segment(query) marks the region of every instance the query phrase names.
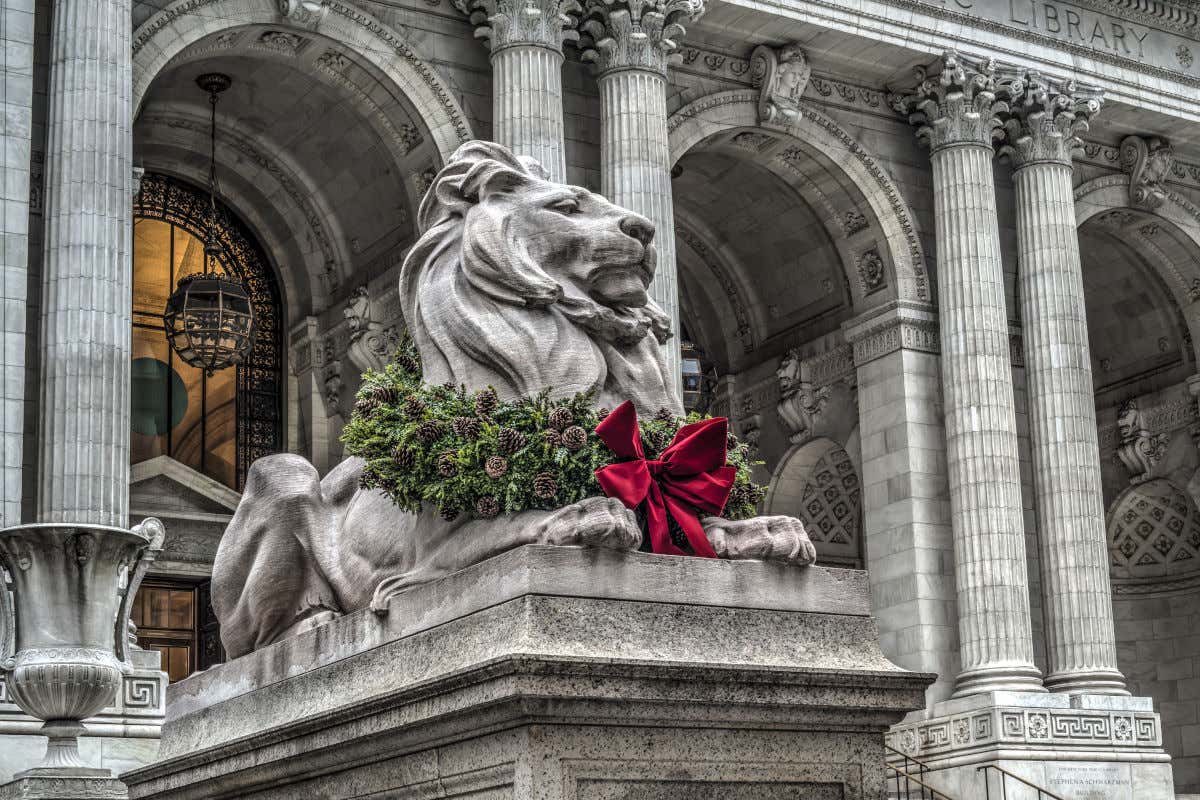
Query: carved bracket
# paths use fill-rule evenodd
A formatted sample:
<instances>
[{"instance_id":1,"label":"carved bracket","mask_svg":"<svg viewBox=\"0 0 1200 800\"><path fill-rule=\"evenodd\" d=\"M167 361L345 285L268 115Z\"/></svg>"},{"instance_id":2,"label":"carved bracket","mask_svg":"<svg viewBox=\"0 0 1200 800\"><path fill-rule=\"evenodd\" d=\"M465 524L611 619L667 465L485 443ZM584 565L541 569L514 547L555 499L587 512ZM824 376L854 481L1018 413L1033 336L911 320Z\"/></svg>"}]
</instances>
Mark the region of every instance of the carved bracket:
<instances>
[{"instance_id":1,"label":"carved bracket","mask_svg":"<svg viewBox=\"0 0 1200 800\"><path fill-rule=\"evenodd\" d=\"M1122 167L1130 176L1130 202L1136 207L1153 210L1161 206L1168 193L1165 183L1174 166L1175 156L1172 146L1164 139L1152 137L1129 136L1122 140L1120 148L1120 159Z\"/></svg>"},{"instance_id":2,"label":"carved bracket","mask_svg":"<svg viewBox=\"0 0 1200 800\"><path fill-rule=\"evenodd\" d=\"M789 440L796 445L811 438L820 424L837 382L844 382L848 390L855 390L856 376L851 348L847 345L815 358L804 359L797 350L791 350L782 358L777 373L781 398L777 406L778 413L789 433Z\"/></svg>"},{"instance_id":3,"label":"carved bracket","mask_svg":"<svg viewBox=\"0 0 1200 800\"><path fill-rule=\"evenodd\" d=\"M754 49L750 59L752 87L759 89L758 112L758 122L785 125L795 124L801 117L800 100L811 76L811 67L804 52L798 44L792 43L779 48L760 45Z\"/></svg>"},{"instance_id":4,"label":"carved bracket","mask_svg":"<svg viewBox=\"0 0 1200 800\"><path fill-rule=\"evenodd\" d=\"M1141 483L1149 479L1154 468L1164 455L1170 437L1165 433L1152 433L1135 398L1124 402L1119 409L1117 423L1121 442L1116 451L1116 456L1129 472L1131 485Z\"/></svg>"}]
</instances>

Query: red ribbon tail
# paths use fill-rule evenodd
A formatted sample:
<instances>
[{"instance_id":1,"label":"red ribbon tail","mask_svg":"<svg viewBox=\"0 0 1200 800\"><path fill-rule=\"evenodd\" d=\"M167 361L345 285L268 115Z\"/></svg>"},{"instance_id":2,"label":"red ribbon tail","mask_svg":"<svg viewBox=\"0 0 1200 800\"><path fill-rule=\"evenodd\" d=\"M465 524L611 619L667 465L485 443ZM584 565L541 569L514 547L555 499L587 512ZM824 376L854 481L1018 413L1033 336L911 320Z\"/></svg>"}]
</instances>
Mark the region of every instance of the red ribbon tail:
<instances>
[{"instance_id":1,"label":"red ribbon tail","mask_svg":"<svg viewBox=\"0 0 1200 800\"><path fill-rule=\"evenodd\" d=\"M652 483L646 498L647 531L650 538L652 552L661 554L682 555L687 555L671 541L667 510L662 492L656 483Z\"/></svg>"},{"instance_id":2,"label":"red ribbon tail","mask_svg":"<svg viewBox=\"0 0 1200 800\"><path fill-rule=\"evenodd\" d=\"M703 529L696 515L689 509L683 506L668 495L666 499L667 510L675 520L686 537L694 555L701 557L716 558L717 556Z\"/></svg>"}]
</instances>

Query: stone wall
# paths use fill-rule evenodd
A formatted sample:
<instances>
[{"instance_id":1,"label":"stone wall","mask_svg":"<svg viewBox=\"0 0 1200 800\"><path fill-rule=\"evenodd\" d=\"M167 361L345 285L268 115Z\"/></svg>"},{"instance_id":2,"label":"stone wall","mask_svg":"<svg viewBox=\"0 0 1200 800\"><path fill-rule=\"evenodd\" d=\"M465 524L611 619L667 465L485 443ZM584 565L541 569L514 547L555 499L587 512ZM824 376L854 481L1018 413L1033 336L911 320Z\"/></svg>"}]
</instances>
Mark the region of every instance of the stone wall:
<instances>
[{"instance_id":1,"label":"stone wall","mask_svg":"<svg viewBox=\"0 0 1200 800\"><path fill-rule=\"evenodd\" d=\"M1161 715L1164 747L1172 755L1176 790L1180 793L1200 793L1200 612L1200 583L1189 588L1140 596L1118 592L1114 597L1114 607L1119 667L1127 678L1129 690L1136 696L1151 696Z\"/></svg>"}]
</instances>

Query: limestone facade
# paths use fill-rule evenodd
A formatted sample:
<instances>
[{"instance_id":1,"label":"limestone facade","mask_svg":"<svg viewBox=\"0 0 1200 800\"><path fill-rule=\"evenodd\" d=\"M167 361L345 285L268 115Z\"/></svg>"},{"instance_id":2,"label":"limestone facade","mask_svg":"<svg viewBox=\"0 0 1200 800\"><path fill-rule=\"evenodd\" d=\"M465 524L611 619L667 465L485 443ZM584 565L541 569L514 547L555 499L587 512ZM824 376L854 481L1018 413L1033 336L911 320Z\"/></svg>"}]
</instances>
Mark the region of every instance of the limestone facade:
<instances>
[{"instance_id":1,"label":"limestone facade","mask_svg":"<svg viewBox=\"0 0 1200 800\"><path fill-rule=\"evenodd\" d=\"M258 241L277 285L281 344L268 393L238 388L239 408L265 402L276 448L306 455L323 474L343 458L339 438L364 368L382 360L404 329L396 278L432 174L461 143L492 138L540 161L552 177L602 192L654 220L659 264L652 293L703 354L707 407L759 446L769 511L803 518L825 563L867 570L883 653L902 667L939 675L927 694L929 709L893 734L898 749L951 766L1006 748L1005 713L1080 730L1105 728L1104 764L1124 764L1118 731L1156 725L1139 758L1170 767L1177 794L1200 794L1200 368L1200 17L1188 3L869 0L851 6L808 0L756 3L395 0L147 0L101 9L87 0L4 0L4 197L0 212L3 525L79 510L124 525L155 513L169 528L158 577L202 582L238 492L169 454L129 464L129 309L140 243L131 222L136 167L203 187L208 172L207 101L192 82L203 71L227 72L236 82L221 104L216 152L220 197ZM954 741L956 722L975 713L995 722L995 739ZM1027 751L1043 766L1072 744L1052 738ZM1038 781L1077 780L1039 767Z\"/></svg>"}]
</instances>

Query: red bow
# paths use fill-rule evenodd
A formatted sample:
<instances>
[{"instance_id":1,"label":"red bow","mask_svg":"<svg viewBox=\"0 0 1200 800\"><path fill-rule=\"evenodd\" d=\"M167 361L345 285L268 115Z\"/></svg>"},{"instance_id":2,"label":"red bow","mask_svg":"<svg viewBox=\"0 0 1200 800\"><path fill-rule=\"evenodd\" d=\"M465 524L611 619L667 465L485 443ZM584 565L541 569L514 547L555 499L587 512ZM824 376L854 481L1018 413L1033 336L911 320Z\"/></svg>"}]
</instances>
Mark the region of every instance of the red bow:
<instances>
[{"instance_id":1,"label":"red bow","mask_svg":"<svg viewBox=\"0 0 1200 800\"><path fill-rule=\"evenodd\" d=\"M697 510L715 515L720 514L734 485L736 470L726 464L727 418L711 418L681 427L658 460L646 460L642 446L636 412L631 402L625 401L596 427L596 433L619 458L632 459L597 469L595 475L606 495L621 500L628 508L635 508L644 501L652 552L686 556L671 540L667 513L675 520L685 535L695 556L717 557L697 517Z\"/></svg>"}]
</instances>

